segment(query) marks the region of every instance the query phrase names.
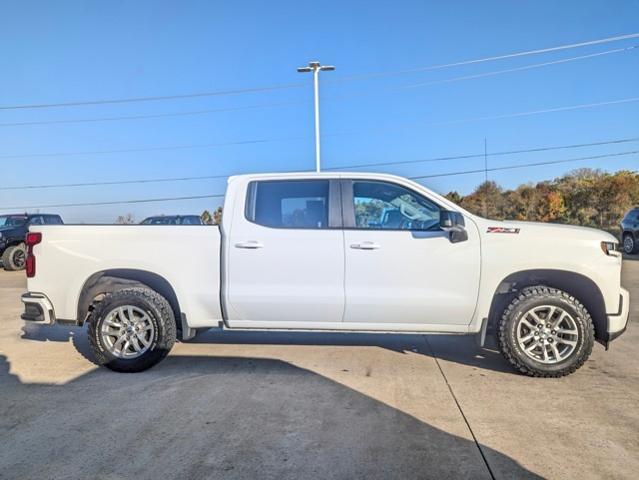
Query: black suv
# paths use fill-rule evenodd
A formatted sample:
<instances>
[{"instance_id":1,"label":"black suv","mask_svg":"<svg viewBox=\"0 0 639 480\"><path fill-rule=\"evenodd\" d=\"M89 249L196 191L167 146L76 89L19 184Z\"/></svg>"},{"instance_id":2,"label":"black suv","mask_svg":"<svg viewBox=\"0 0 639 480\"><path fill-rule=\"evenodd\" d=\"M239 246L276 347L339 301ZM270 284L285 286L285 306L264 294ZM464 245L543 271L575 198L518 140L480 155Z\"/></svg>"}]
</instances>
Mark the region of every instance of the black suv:
<instances>
[{"instance_id":1,"label":"black suv","mask_svg":"<svg viewBox=\"0 0 639 480\"><path fill-rule=\"evenodd\" d=\"M628 212L624 217L621 223L621 228L624 253L631 254L639 252L639 207L636 207Z\"/></svg>"},{"instance_id":2,"label":"black suv","mask_svg":"<svg viewBox=\"0 0 639 480\"><path fill-rule=\"evenodd\" d=\"M147 218L140 223L143 225L203 225L203 221L199 215L178 215L174 216L156 216Z\"/></svg>"},{"instance_id":3,"label":"black suv","mask_svg":"<svg viewBox=\"0 0 639 480\"><path fill-rule=\"evenodd\" d=\"M59 215L43 214L37 214L22 214L0 215L0 256L5 270L21 270L25 268L26 252L26 248L24 243L27 232L30 225L53 225L64 223Z\"/></svg>"}]
</instances>

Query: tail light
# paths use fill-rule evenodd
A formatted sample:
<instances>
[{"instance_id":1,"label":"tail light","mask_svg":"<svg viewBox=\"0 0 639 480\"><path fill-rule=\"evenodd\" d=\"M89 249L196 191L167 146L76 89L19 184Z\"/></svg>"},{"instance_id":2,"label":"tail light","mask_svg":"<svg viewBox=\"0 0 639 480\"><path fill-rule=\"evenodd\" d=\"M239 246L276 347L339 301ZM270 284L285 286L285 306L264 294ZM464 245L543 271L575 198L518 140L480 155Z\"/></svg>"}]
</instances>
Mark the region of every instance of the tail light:
<instances>
[{"instance_id":1,"label":"tail light","mask_svg":"<svg viewBox=\"0 0 639 480\"><path fill-rule=\"evenodd\" d=\"M25 242L27 247L26 268L26 276L30 278L34 277L36 272L36 259L33 252L33 247L41 242L42 238L42 232L30 232L27 233Z\"/></svg>"}]
</instances>

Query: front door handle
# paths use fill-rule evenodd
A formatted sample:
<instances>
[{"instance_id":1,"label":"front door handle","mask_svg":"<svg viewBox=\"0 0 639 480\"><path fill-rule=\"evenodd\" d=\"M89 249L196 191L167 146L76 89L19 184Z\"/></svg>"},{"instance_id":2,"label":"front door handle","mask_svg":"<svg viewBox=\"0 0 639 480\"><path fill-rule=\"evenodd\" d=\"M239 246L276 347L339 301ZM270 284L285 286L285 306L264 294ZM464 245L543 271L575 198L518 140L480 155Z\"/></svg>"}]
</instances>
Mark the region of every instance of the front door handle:
<instances>
[{"instance_id":1,"label":"front door handle","mask_svg":"<svg viewBox=\"0 0 639 480\"><path fill-rule=\"evenodd\" d=\"M351 245L351 248L355 249L368 250L375 250L380 248L382 247L378 244L374 242L369 241L365 241L360 243Z\"/></svg>"},{"instance_id":2,"label":"front door handle","mask_svg":"<svg viewBox=\"0 0 639 480\"><path fill-rule=\"evenodd\" d=\"M248 241L244 242L236 243L235 246L236 248L249 249L258 249L263 248L263 244L257 241Z\"/></svg>"}]
</instances>

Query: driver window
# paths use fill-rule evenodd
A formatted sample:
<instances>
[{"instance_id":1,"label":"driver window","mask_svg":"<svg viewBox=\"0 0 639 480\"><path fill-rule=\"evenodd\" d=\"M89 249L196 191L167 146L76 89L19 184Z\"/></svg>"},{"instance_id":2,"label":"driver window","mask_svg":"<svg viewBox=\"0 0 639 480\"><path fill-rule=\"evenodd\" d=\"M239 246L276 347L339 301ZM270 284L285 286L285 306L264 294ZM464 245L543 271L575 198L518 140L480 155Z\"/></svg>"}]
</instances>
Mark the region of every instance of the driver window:
<instances>
[{"instance_id":1,"label":"driver window","mask_svg":"<svg viewBox=\"0 0 639 480\"><path fill-rule=\"evenodd\" d=\"M404 187L391 183L372 181L353 181L353 194L356 228L361 229L414 230L439 230L440 208L431 201Z\"/></svg>"}]
</instances>

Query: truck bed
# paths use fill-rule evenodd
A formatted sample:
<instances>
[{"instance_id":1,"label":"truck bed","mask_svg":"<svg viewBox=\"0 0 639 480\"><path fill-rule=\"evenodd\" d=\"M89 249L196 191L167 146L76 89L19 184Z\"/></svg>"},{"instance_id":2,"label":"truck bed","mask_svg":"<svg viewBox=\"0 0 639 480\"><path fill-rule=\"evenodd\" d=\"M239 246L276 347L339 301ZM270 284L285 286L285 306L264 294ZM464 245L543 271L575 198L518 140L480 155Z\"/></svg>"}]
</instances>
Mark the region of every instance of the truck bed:
<instances>
[{"instance_id":1,"label":"truck bed","mask_svg":"<svg viewBox=\"0 0 639 480\"><path fill-rule=\"evenodd\" d=\"M36 262L36 276L28 279L28 291L33 292L44 292L54 306L57 320L76 320L79 296L87 280L97 272L123 269L149 272L162 277L171 285L178 299L180 310L187 316L189 327L196 328L222 319L220 300L220 259L221 237L219 228L212 226L94 225L62 225L58 226L33 226L29 231L42 233L42 241L34 247Z\"/></svg>"}]
</instances>

